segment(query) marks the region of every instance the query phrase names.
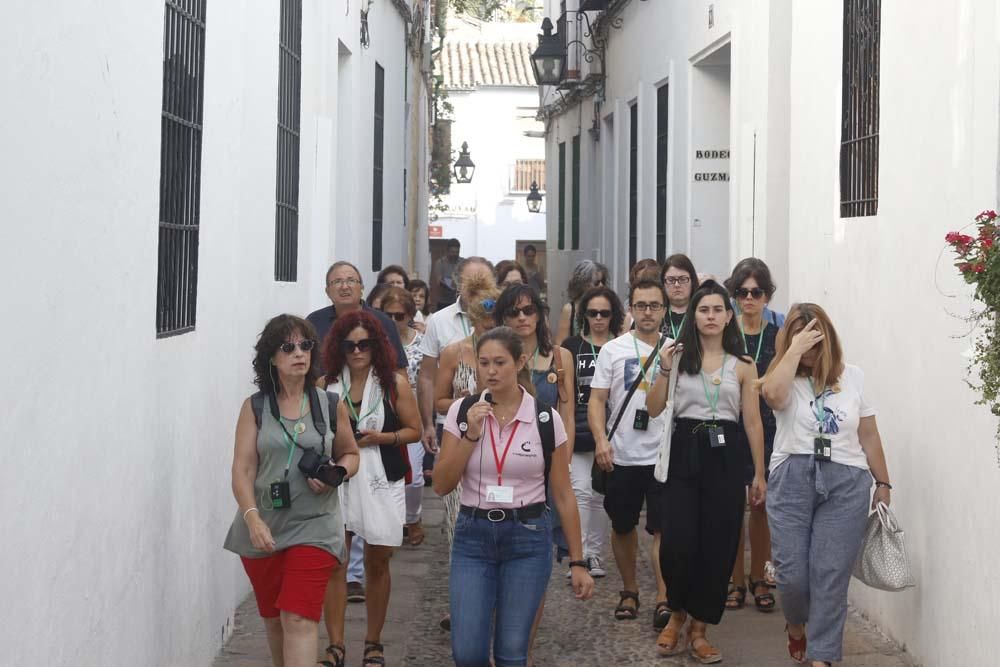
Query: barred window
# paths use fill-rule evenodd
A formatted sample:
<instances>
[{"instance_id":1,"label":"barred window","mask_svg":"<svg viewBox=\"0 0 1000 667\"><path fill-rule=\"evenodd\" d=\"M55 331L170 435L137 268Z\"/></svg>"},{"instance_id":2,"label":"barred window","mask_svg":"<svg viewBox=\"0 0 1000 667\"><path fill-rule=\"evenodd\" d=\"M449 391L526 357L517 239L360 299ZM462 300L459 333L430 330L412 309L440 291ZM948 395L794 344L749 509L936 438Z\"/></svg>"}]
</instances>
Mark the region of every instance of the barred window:
<instances>
[{"instance_id":1,"label":"barred window","mask_svg":"<svg viewBox=\"0 0 1000 667\"><path fill-rule=\"evenodd\" d=\"M372 243L372 271L380 271L382 267L383 192L384 158L384 122L385 100L385 84L384 69L376 62L375 79L374 121L373 174Z\"/></svg>"},{"instance_id":2,"label":"barred window","mask_svg":"<svg viewBox=\"0 0 1000 667\"><path fill-rule=\"evenodd\" d=\"M195 328L197 292L204 71L206 0L166 0L165 5L161 134L161 156L156 323L157 337L163 337L185 333Z\"/></svg>"},{"instance_id":3,"label":"barred window","mask_svg":"<svg viewBox=\"0 0 1000 667\"><path fill-rule=\"evenodd\" d=\"M662 263L667 255L667 194L668 150L668 115L669 85L664 85L657 90L657 130L656 153L657 164L656 193L656 255L657 261Z\"/></svg>"},{"instance_id":4,"label":"barred window","mask_svg":"<svg viewBox=\"0 0 1000 667\"><path fill-rule=\"evenodd\" d=\"M301 76L302 0L281 0L280 10L277 148L275 233L275 281L297 282L299 175Z\"/></svg>"},{"instance_id":5,"label":"barred window","mask_svg":"<svg viewBox=\"0 0 1000 667\"><path fill-rule=\"evenodd\" d=\"M573 154L572 163L572 189L571 234L571 248L575 250L579 249L580 239L580 205L581 185L580 181L581 175L580 135L575 135L572 141Z\"/></svg>"},{"instance_id":6,"label":"barred window","mask_svg":"<svg viewBox=\"0 0 1000 667\"><path fill-rule=\"evenodd\" d=\"M629 162L629 228L628 237L629 267L633 266L637 260L638 222L638 102L630 106L630 139Z\"/></svg>"},{"instance_id":7,"label":"barred window","mask_svg":"<svg viewBox=\"0 0 1000 667\"><path fill-rule=\"evenodd\" d=\"M565 187L566 173L566 146L565 142L558 143L558 188L557 192L558 202L558 242L557 246L560 250L565 249L566 201L566 191Z\"/></svg>"},{"instance_id":8,"label":"barred window","mask_svg":"<svg viewBox=\"0 0 1000 667\"><path fill-rule=\"evenodd\" d=\"M841 218L877 215L878 201L879 105L880 33L880 0L844 0L842 107L842 141L840 161Z\"/></svg>"}]
</instances>

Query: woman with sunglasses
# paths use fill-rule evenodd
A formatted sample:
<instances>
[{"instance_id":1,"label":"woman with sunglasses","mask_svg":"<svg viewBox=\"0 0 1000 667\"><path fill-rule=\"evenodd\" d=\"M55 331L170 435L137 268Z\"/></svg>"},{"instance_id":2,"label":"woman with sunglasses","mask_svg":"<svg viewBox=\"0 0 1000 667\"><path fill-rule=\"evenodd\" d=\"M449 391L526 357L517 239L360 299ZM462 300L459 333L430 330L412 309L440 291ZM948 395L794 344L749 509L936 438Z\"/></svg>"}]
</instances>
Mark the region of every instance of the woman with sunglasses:
<instances>
[{"instance_id":1,"label":"woman with sunglasses","mask_svg":"<svg viewBox=\"0 0 1000 667\"><path fill-rule=\"evenodd\" d=\"M597 356L603 345L613 338L621 335L625 316L623 305L615 292L604 286L596 286L587 290L581 297L578 327L580 334L567 338L561 345L572 354L573 379L575 402L575 436L571 461L571 481L577 501L580 518L583 550L591 576L597 578L607 576L601 560L606 538L610 531L610 520L603 506L603 496L594 491L591 484L596 442L588 424L587 414L591 383L596 367Z\"/></svg>"},{"instance_id":2,"label":"woman with sunglasses","mask_svg":"<svg viewBox=\"0 0 1000 667\"><path fill-rule=\"evenodd\" d=\"M231 485L239 507L225 542L225 548L239 555L255 592L259 613L263 618L273 663L294 667L312 665L315 661L319 621L330 575L345 558L344 520L336 490L306 475L297 467L305 450L320 451L352 475L358 470L358 449L349 429L327 430L322 437L316 428L312 407L319 406L322 424L330 424L328 395L315 387L316 367L311 363L317 334L310 322L291 315L280 315L268 321L255 347L254 381L264 396L258 420L251 398L244 401L237 423ZM343 401L337 405L337 423L343 423L349 418ZM290 503L284 507L272 501L273 488Z\"/></svg>"},{"instance_id":3,"label":"woman with sunglasses","mask_svg":"<svg viewBox=\"0 0 1000 667\"><path fill-rule=\"evenodd\" d=\"M743 339L744 353L753 358L760 378L764 375L774 357L778 327L763 318L764 311L776 289L767 266L762 262L752 265L741 261L724 284L736 304L737 322ZM770 535L767 522L766 508L762 505L750 505L748 525L751 556L749 580L745 577L744 541L745 533L741 526L739 542L726 609L740 609L744 606L748 583L756 608L762 612L772 612L775 607L775 599L766 575L766 566L770 559ZM770 463L776 429L774 413L761 396L759 404L764 436L765 477ZM745 467L746 472L745 481L748 487L752 481L754 467L749 459ZM745 433L741 428L739 432L740 448L749 453Z\"/></svg>"},{"instance_id":4,"label":"woman with sunglasses","mask_svg":"<svg viewBox=\"0 0 1000 667\"><path fill-rule=\"evenodd\" d=\"M569 440L559 414L550 409L541 413L529 390L519 384L519 372L529 360L519 335L504 326L485 333L477 342L478 375L485 393L469 408L464 424L459 424L460 401L452 405L446 418L441 451L433 476L434 491L443 496L461 484L461 509L454 535L450 581L453 661L460 667L487 667L492 653L496 665L526 666L533 620L543 598L552 570L552 514L545 500L548 487L569 539L575 597L587 600L593 593L593 582L582 559L578 515L569 478ZM540 422L551 419L554 447L547 479ZM508 457L505 446L517 455Z\"/></svg>"},{"instance_id":5,"label":"woman with sunglasses","mask_svg":"<svg viewBox=\"0 0 1000 667\"><path fill-rule=\"evenodd\" d=\"M560 345L564 339L579 334L578 315L580 308L579 301L585 292L593 287L606 285L609 274L607 267L602 264L588 259L579 262L574 268L567 290L567 302L562 308L556 334L555 344Z\"/></svg>"},{"instance_id":6,"label":"woman with sunglasses","mask_svg":"<svg viewBox=\"0 0 1000 667\"><path fill-rule=\"evenodd\" d=\"M409 292L402 288L394 287L386 291L382 298L381 311L393 319L408 359L407 376L411 389L415 395L417 379L423 355L419 348L423 335L415 328L414 317L417 312L415 303ZM423 444L419 440L407 445L408 457L412 480L406 484L406 521L404 527L404 540L414 547L424 542L424 535L421 518L422 514L422 499L425 482L424 477L421 473L424 453Z\"/></svg>"},{"instance_id":7,"label":"woman with sunglasses","mask_svg":"<svg viewBox=\"0 0 1000 667\"><path fill-rule=\"evenodd\" d=\"M380 638L389 602L390 582L389 562L393 548L402 544L402 528L405 521L405 484L410 473L406 444L420 439L420 419L414 394L406 377L396 372L392 349L378 320L369 312L357 311L338 317L325 341L324 357L325 377L320 381L341 396L349 411L349 421L341 428L350 428L355 434L361 457L358 478L340 488L346 521L348 550L354 533L364 539L367 627L362 665L374 667L384 665L383 649ZM325 621L330 643L327 652L328 662L335 667L344 666L344 625L346 605L346 568L338 567L331 579L324 606Z\"/></svg>"},{"instance_id":8,"label":"woman with sunglasses","mask_svg":"<svg viewBox=\"0 0 1000 667\"><path fill-rule=\"evenodd\" d=\"M674 340L678 339L684 324L691 296L699 288L699 277L692 262L685 254L673 254L664 261L660 274L660 279L666 291L669 305L666 312L663 323L663 331L666 336Z\"/></svg>"},{"instance_id":9,"label":"woman with sunglasses","mask_svg":"<svg viewBox=\"0 0 1000 667\"><path fill-rule=\"evenodd\" d=\"M651 417L659 416L665 408L673 364L678 364L674 397L674 420L669 453L669 465L663 497L663 534L660 551L660 567L667 587L669 607L674 611L657 641L657 651L663 655L673 655L687 647L691 657L702 664L720 663L723 655L706 640L707 624L719 624L725 607L727 586L733 567L745 501L744 474L746 455L741 446L749 440L754 467L751 497L752 504L763 504L766 492L763 455L763 432L760 419L756 368L751 357L746 356L727 290L713 281L705 281L693 295L687 312L688 324L681 329L680 338L662 351L658 375L645 401ZM741 411L747 440L737 438Z\"/></svg>"}]
</instances>

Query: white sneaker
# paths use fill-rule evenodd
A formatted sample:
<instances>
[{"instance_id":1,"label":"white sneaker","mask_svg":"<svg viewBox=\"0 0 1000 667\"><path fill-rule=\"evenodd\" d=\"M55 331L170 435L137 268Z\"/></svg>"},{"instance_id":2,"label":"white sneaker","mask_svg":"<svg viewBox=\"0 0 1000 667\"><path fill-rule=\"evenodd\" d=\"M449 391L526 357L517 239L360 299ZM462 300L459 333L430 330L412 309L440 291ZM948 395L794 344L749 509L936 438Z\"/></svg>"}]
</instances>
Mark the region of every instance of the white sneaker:
<instances>
[{"instance_id":1,"label":"white sneaker","mask_svg":"<svg viewBox=\"0 0 1000 667\"><path fill-rule=\"evenodd\" d=\"M601 578L607 575L606 571L603 567L601 560L598 556L592 556L588 558L588 567L590 575L594 578Z\"/></svg>"}]
</instances>

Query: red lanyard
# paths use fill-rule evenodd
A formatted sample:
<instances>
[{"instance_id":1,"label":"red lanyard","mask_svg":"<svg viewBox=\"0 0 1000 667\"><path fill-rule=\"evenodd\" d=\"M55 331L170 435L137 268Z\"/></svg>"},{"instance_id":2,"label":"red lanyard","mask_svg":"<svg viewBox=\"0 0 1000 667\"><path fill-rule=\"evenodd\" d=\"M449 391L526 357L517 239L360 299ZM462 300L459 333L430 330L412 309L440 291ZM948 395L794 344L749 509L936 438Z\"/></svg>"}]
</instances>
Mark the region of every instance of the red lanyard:
<instances>
[{"instance_id":1,"label":"red lanyard","mask_svg":"<svg viewBox=\"0 0 1000 667\"><path fill-rule=\"evenodd\" d=\"M497 450L496 439L492 428L489 428L493 450L493 454L498 476L498 486L502 486L502 473L506 458L518 428L519 422L515 420L514 426L505 447L502 458L498 456ZM498 431L499 429L499 422L498 425Z\"/></svg>"}]
</instances>

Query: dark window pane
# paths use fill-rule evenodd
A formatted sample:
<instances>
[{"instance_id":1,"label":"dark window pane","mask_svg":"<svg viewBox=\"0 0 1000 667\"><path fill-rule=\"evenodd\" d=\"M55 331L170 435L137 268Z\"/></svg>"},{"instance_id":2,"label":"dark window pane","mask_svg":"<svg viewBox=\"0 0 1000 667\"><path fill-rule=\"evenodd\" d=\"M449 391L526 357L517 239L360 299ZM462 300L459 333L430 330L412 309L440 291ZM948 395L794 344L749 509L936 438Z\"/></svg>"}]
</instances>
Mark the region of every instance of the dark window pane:
<instances>
[{"instance_id":1,"label":"dark window pane","mask_svg":"<svg viewBox=\"0 0 1000 667\"><path fill-rule=\"evenodd\" d=\"M278 106L275 235L275 280L293 282L297 280L299 174L301 73L301 37L302 5L301 0L281 0L280 12Z\"/></svg>"},{"instance_id":2,"label":"dark window pane","mask_svg":"<svg viewBox=\"0 0 1000 667\"><path fill-rule=\"evenodd\" d=\"M844 0L842 104L842 141L840 161L841 217L854 217L876 215L878 202L879 101L880 39L880 0Z\"/></svg>"}]
</instances>

